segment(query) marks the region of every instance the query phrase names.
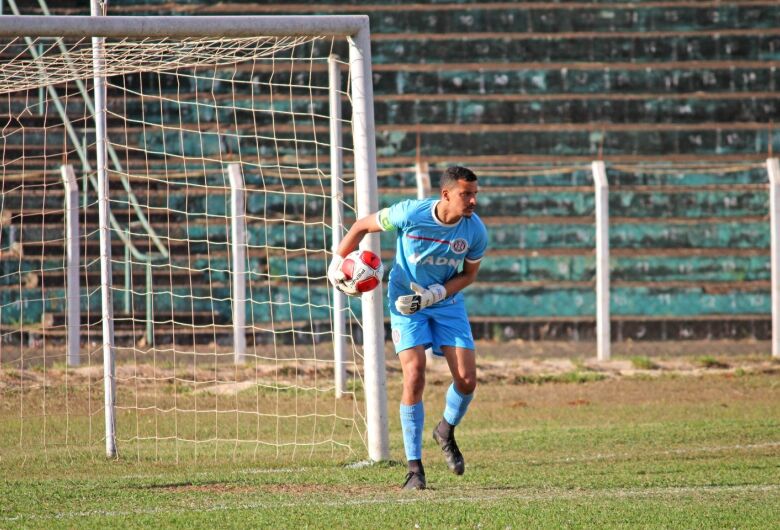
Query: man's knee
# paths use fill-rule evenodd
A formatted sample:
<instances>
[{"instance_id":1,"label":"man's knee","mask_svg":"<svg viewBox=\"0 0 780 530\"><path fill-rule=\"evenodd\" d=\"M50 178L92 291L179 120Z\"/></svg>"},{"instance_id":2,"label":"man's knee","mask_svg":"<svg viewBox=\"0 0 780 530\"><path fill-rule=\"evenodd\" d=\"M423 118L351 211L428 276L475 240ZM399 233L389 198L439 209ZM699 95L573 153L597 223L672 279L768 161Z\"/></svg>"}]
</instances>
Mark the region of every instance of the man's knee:
<instances>
[{"instance_id":1,"label":"man's knee","mask_svg":"<svg viewBox=\"0 0 780 530\"><path fill-rule=\"evenodd\" d=\"M417 366L412 368L404 373L404 385L409 392L416 394L420 394L423 392L425 385L425 372L424 367L420 370Z\"/></svg>"},{"instance_id":2,"label":"man's knee","mask_svg":"<svg viewBox=\"0 0 780 530\"><path fill-rule=\"evenodd\" d=\"M476 374L466 374L464 375L460 375L454 378L455 386L459 393L465 395L472 394L475 390L477 385L477 381Z\"/></svg>"}]
</instances>

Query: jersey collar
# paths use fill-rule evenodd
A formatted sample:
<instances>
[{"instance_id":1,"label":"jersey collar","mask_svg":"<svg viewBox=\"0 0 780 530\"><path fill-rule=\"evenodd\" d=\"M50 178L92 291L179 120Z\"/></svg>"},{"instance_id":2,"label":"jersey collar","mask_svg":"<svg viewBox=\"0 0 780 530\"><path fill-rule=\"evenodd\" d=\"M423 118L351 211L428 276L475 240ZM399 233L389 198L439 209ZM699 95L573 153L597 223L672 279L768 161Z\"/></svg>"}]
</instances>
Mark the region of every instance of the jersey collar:
<instances>
[{"instance_id":1,"label":"jersey collar","mask_svg":"<svg viewBox=\"0 0 780 530\"><path fill-rule=\"evenodd\" d=\"M438 201L434 201L431 210L431 215L433 220L439 225L445 227L453 227L459 224L462 219L462 217L457 221L453 223L449 224L443 222L437 218L436 213L436 208L440 200L436 200Z\"/></svg>"}]
</instances>

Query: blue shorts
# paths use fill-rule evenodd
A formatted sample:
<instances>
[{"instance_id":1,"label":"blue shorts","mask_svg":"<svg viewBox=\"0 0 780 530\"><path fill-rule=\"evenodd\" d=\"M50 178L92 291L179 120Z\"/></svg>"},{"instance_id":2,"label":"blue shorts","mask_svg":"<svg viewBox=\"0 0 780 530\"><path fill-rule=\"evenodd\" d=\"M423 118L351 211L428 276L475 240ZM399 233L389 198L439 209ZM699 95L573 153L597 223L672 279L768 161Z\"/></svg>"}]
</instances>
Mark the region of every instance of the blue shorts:
<instances>
[{"instance_id":1,"label":"blue shorts","mask_svg":"<svg viewBox=\"0 0 780 530\"><path fill-rule=\"evenodd\" d=\"M396 353L421 345L427 348L432 348L434 354L443 357L442 346L451 346L474 350L474 341L464 303L462 297L456 297L431 307L425 308L410 315L402 315L396 309L392 300L390 306L392 337Z\"/></svg>"}]
</instances>

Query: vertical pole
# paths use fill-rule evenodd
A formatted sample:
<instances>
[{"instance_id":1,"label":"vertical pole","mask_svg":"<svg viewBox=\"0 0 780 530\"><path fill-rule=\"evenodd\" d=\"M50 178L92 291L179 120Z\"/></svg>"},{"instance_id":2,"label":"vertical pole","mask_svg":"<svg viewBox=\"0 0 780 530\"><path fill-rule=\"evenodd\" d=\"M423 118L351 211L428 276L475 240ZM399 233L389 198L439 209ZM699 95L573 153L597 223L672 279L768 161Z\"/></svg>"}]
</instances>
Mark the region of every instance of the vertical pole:
<instances>
[{"instance_id":1,"label":"vertical pole","mask_svg":"<svg viewBox=\"0 0 780 530\"><path fill-rule=\"evenodd\" d=\"M146 310L145 314L146 322L146 343L150 348L154 346L154 321L153 314L154 310L153 303L153 273L152 260L151 256L147 256L146 261L145 273L146 287L146 294L145 298L146 304Z\"/></svg>"},{"instance_id":2,"label":"vertical pole","mask_svg":"<svg viewBox=\"0 0 780 530\"><path fill-rule=\"evenodd\" d=\"M431 185L429 163L422 161L417 161L415 165L415 171L417 191L417 199L425 199L431 195Z\"/></svg>"},{"instance_id":3,"label":"vertical pole","mask_svg":"<svg viewBox=\"0 0 780 530\"><path fill-rule=\"evenodd\" d=\"M378 209L377 189L376 156L370 40L370 32L367 23L349 42L350 69L353 109L352 113L357 197L357 215L362 218ZM377 461L389 459L389 446L384 348L384 322L381 290L376 289L362 295L362 306L368 449L370 459ZM380 255L380 245L379 234L374 233L364 237L361 246Z\"/></svg>"},{"instance_id":4,"label":"vertical pole","mask_svg":"<svg viewBox=\"0 0 780 530\"><path fill-rule=\"evenodd\" d=\"M610 299L609 256L609 229L608 184L604 161L594 161L592 165L595 193L596 217L596 319L597 341L597 360L605 361L610 359Z\"/></svg>"},{"instance_id":5,"label":"vertical pole","mask_svg":"<svg viewBox=\"0 0 780 530\"><path fill-rule=\"evenodd\" d=\"M330 115L330 158L331 180L331 202L333 253L337 249L342 239L343 219L343 176L341 86L341 73L338 61L336 56L332 55L329 58L329 93ZM335 392L337 399L343 397L346 390L346 373L345 350L346 321L345 317L346 295L334 287L332 291L333 295L333 336Z\"/></svg>"},{"instance_id":6,"label":"vertical pole","mask_svg":"<svg viewBox=\"0 0 780 530\"><path fill-rule=\"evenodd\" d=\"M245 214L245 189L244 180L238 163L228 165L228 173L231 190L231 241L232 263L232 305L234 352L234 364L243 364L246 352L246 245Z\"/></svg>"},{"instance_id":7,"label":"vertical pole","mask_svg":"<svg viewBox=\"0 0 780 530\"><path fill-rule=\"evenodd\" d=\"M124 309L127 317L132 314L132 302L131 298L132 280L132 270L130 244L125 244L125 258L124 281ZM131 241L130 231L129 229L125 231L126 241Z\"/></svg>"},{"instance_id":8,"label":"vertical pole","mask_svg":"<svg viewBox=\"0 0 780 530\"><path fill-rule=\"evenodd\" d=\"M780 220L780 162L778 158L769 158L766 163L769 176L770 194L770 243L771 265L771 297L772 319L772 356L780 359L780 276L780 228L778 224Z\"/></svg>"},{"instance_id":9,"label":"vertical pole","mask_svg":"<svg viewBox=\"0 0 780 530\"><path fill-rule=\"evenodd\" d=\"M45 107L46 107L45 102L46 88L44 85L40 85L38 89L38 116L44 116L46 112ZM36 45L38 58L44 54L44 48L42 43L39 39L37 46ZM43 77L43 65L39 69L40 76Z\"/></svg>"},{"instance_id":10,"label":"vertical pole","mask_svg":"<svg viewBox=\"0 0 780 530\"><path fill-rule=\"evenodd\" d=\"M67 365L74 367L80 365L80 288L79 265L80 260L79 245L79 191L76 181L73 166L69 164L61 166L61 175L64 183L65 191L66 245L66 266L67 342Z\"/></svg>"},{"instance_id":11,"label":"vertical pole","mask_svg":"<svg viewBox=\"0 0 780 530\"><path fill-rule=\"evenodd\" d=\"M101 289L103 348L104 380L104 393L106 444L106 453L108 457L116 457L115 410L115 370L111 263L111 235L109 223L110 204L108 198L109 186L107 172L106 83L104 75L105 69L105 37L92 37L94 84L97 167L99 219ZM91 16L101 16L102 12L99 0L91 0Z\"/></svg>"}]
</instances>

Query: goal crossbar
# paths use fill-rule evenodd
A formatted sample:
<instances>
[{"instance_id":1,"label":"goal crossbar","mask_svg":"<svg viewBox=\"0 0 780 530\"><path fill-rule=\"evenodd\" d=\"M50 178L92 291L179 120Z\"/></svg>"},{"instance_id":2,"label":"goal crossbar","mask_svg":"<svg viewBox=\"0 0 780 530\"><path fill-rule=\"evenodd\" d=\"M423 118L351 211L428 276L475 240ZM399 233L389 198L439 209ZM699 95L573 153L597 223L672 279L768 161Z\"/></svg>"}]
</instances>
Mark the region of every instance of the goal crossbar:
<instances>
[{"instance_id":1,"label":"goal crossbar","mask_svg":"<svg viewBox=\"0 0 780 530\"><path fill-rule=\"evenodd\" d=\"M369 20L367 15L295 16L203 16L191 17L169 16L106 16L102 17L78 16L5 15L0 18L0 37L32 36L47 37L72 37L149 38L156 37L187 38L212 37L235 38L263 36L361 36L369 32Z\"/></svg>"}]
</instances>

